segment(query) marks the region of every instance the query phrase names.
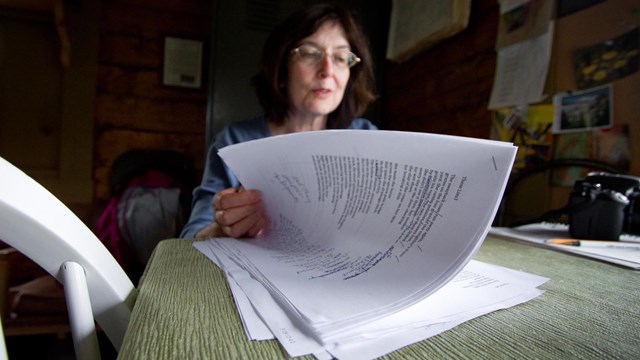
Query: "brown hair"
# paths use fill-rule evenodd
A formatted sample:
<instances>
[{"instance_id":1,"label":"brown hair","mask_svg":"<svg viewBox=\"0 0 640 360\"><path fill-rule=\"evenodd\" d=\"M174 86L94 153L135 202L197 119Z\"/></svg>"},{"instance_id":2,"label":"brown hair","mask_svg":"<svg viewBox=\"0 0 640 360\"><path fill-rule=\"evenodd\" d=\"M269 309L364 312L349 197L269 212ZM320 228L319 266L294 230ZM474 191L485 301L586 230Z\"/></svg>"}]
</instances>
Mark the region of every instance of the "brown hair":
<instances>
[{"instance_id":1,"label":"brown hair","mask_svg":"<svg viewBox=\"0 0 640 360\"><path fill-rule=\"evenodd\" d=\"M362 61L351 69L350 77L341 103L328 117L327 128L345 128L355 118L363 114L368 104L376 98L373 88L374 84L373 66L366 36L352 14L348 10L334 5L324 4L312 4L291 15L273 30L267 39L263 48L258 73L252 80L260 103L271 122L282 123L291 107L286 87L290 53L293 48L297 46L299 41L313 34L327 21L335 21L343 27L351 49Z\"/></svg>"}]
</instances>

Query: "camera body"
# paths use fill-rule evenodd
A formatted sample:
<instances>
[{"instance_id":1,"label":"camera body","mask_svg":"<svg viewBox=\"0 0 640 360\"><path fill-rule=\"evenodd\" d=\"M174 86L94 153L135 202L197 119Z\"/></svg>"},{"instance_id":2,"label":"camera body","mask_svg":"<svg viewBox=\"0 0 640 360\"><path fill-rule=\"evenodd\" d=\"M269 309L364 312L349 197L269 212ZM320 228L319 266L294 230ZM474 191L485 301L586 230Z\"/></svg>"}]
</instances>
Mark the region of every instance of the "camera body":
<instances>
[{"instance_id":1,"label":"camera body","mask_svg":"<svg viewBox=\"0 0 640 360\"><path fill-rule=\"evenodd\" d=\"M634 176L595 172L591 172L584 179L577 181L570 196L568 208L569 220L569 230L572 237L582 239L619 240L621 233L640 234L640 178Z\"/></svg>"}]
</instances>

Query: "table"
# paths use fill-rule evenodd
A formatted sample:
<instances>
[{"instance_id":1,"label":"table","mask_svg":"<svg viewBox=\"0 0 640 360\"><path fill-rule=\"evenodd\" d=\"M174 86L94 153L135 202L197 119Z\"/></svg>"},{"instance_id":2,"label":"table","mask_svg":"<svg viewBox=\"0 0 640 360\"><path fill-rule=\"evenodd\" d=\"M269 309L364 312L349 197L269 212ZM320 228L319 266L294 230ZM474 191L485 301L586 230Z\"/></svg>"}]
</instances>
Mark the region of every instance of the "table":
<instances>
[{"instance_id":1,"label":"table","mask_svg":"<svg viewBox=\"0 0 640 360\"><path fill-rule=\"evenodd\" d=\"M640 272L592 260L512 241L489 237L485 241L475 258L482 261L532 273L551 278L541 288L547 292L530 302L474 319L444 333L384 356L389 359L484 359L507 358L568 359L574 358L613 359L640 359ZM258 342L248 341L222 271L192 246L192 240L168 238L157 246L140 282L138 296L118 359L275 359L287 357L276 340Z\"/></svg>"}]
</instances>

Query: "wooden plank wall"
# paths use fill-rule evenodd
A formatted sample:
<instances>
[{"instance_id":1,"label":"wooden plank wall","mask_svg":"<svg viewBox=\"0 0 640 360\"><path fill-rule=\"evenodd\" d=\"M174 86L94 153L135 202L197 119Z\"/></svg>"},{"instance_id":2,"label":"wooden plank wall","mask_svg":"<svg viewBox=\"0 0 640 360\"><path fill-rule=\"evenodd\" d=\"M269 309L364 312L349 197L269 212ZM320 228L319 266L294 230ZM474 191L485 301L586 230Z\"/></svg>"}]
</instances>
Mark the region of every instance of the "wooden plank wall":
<instances>
[{"instance_id":1,"label":"wooden plank wall","mask_svg":"<svg viewBox=\"0 0 640 360\"><path fill-rule=\"evenodd\" d=\"M171 0L159 2L152 0L112 0L103 2L99 31L99 46L95 117L94 175L96 200L108 199L108 177L114 160L121 154L130 149L171 149L185 154L192 158L196 167L200 169L204 161L205 124L207 96L206 67L202 89L191 89L162 86L162 77L164 38L170 36L203 41L205 46L203 64L206 64L211 27L213 2L209 0Z\"/></svg>"},{"instance_id":2,"label":"wooden plank wall","mask_svg":"<svg viewBox=\"0 0 640 360\"><path fill-rule=\"evenodd\" d=\"M468 27L460 33L433 46L403 63L397 64L389 63L386 79L385 96L385 128L397 130L412 131L457 135L481 138L489 138L492 114L487 108L492 86L496 62L495 43L497 31L499 8L496 0L473 0Z\"/></svg>"}]
</instances>

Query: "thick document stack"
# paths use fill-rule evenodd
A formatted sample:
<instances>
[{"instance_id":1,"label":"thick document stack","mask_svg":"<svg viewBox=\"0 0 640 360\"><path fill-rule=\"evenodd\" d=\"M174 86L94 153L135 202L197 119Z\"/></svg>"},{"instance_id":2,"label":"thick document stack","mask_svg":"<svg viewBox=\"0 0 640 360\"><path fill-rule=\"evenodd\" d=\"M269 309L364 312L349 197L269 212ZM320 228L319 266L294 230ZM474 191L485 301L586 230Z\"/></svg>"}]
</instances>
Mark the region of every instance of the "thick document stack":
<instances>
[{"instance_id":1,"label":"thick document stack","mask_svg":"<svg viewBox=\"0 0 640 360\"><path fill-rule=\"evenodd\" d=\"M219 238L194 244L225 271L251 338L265 338L269 335L252 336L251 332L263 324L279 340L290 356L313 354L319 358L373 358L446 330L477 316L527 301L541 294L537 287L548 279L470 260L485 238L498 207L517 149L508 143L430 134L383 131L335 130L284 135L239 144L220 149L219 154L245 187L261 190L269 221L268 231L256 239L242 240Z\"/></svg>"}]
</instances>

